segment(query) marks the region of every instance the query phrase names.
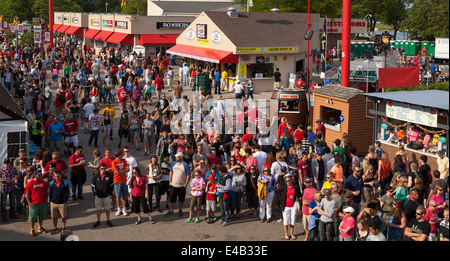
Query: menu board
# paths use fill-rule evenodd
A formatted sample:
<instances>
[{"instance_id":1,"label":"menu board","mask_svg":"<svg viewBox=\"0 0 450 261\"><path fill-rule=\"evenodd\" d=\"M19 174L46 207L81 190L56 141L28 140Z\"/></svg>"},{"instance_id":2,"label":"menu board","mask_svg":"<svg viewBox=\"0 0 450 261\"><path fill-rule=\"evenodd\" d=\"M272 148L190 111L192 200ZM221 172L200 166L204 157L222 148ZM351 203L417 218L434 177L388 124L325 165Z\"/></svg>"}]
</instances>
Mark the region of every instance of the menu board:
<instances>
[{"instance_id":1,"label":"menu board","mask_svg":"<svg viewBox=\"0 0 450 261\"><path fill-rule=\"evenodd\" d=\"M395 119L418 124L431 127L437 127L437 119L438 117L437 110L432 108L427 108L420 106L409 104L395 102L391 101L386 103L386 116Z\"/></svg>"}]
</instances>

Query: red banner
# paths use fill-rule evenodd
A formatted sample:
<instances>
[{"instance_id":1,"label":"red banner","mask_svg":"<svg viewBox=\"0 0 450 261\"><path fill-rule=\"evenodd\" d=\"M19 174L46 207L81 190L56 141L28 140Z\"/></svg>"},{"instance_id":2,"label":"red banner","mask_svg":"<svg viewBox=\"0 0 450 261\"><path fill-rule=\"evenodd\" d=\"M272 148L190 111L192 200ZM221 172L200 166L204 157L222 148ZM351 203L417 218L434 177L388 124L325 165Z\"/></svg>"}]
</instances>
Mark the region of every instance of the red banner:
<instances>
[{"instance_id":1,"label":"red banner","mask_svg":"<svg viewBox=\"0 0 450 261\"><path fill-rule=\"evenodd\" d=\"M379 68L379 73L378 77L379 83L379 88L397 88L402 87L419 86L419 66L412 66L414 67L394 68Z\"/></svg>"}]
</instances>

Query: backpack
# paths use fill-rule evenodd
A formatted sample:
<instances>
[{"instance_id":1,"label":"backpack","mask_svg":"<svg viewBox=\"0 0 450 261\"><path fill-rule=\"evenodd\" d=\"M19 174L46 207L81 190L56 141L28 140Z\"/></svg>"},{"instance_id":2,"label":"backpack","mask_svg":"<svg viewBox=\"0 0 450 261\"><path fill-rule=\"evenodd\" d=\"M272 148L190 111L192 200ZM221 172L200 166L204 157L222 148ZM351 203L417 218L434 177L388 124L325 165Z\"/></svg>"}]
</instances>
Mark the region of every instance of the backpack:
<instances>
[{"instance_id":1,"label":"backpack","mask_svg":"<svg viewBox=\"0 0 450 261\"><path fill-rule=\"evenodd\" d=\"M65 94L59 93L58 96L58 102L61 104L65 104L67 100L66 99Z\"/></svg>"}]
</instances>

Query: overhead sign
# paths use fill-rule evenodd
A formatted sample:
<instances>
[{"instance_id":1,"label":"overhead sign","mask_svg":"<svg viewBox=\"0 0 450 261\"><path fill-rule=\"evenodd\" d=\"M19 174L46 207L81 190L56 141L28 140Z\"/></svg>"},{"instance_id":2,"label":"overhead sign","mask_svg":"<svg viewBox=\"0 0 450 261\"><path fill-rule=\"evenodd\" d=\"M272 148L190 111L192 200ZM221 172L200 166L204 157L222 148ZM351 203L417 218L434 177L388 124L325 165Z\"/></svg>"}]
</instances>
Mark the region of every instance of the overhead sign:
<instances>
[{"instance_id":1,"label":"overhead sign","mask_svg":"<svg viewBox=\"0 0 450 261\"><path fill-rule=\"evenodd\" d=\"M24 29L22 24L19 24L18 27L18 32L21 34L23 34Z\"/></svg>"},{"instance_id":2,"label":"overhead sign","mask_svg":"<svg viewBox=\"0 0 450 261\"><path fill-rule=\"evenodd\" d=\"M343 23L341 18L329 18L325 20L327 21L326 25L326 29L328 33L342 33L342 27ZM364 19L351 19L351 32L352 34L361 33L367 33L367 21ZM321 23L323 24L325 19L321 19ZM320 29L320 32L322 32L322 29Z\"/></svg>"},{"instance_id":3,"label":"overhead sign","mask_svg":"<svg viewBox=\"0 0 450 261\"><path fill-rule=\"evenodd\" d=\"M190 22L157 22L156 24L156 28L159 29L183 29L187 28L190 24Z\"/></svg>"},{"instance_id":4,"label":"overhead sign","mask_svg":"<svg viewBox=\"0 0 450 261\"><path fill-rule=\"evenodd\" d=\"M44 39L45 43L50 43L51 40L50 33L49 31L45 31L44 34Z\"/></svg>"},{"instance_id":5,"label":"overhead sign","mask_svg":"<svg viewBox=\"0 0 450 261\"><path fill-rule=\"evenodd\" d=\"M299 95L297 94L280 94L279 97L279 99L299 99Z\"/></svg>"},{"instance_id":6,"label":"overhead sign","mask_svg":"<svg viewBox=\"0 0 450 261\"><path fill-rule=\"evenodd\" d=\"M280 52L292 52L296 51L296 47L239 47L236 49L236 53L261 53Z\"/></svg>"},{"instance_id":7,"label":"overhead sign","mask_svg":"<svg viewBox=\"0 0 450 261\"><path fill-rule=\"evenodd\" d=\"M16 29L15 25L10 25L10 30L12 34L15 34L16 33Z\"/></svg>"},{"instance_id":8,"label":"overhead sign","mask_svg":"<svg viewBox=\"0 0 450 261\"><path fill-rule=\"evenodd\" d=\"M386 103L386 116L390 118L401 120L407 122L415 123L426 126L431 127L437 127L437 121L438 115L436 109L431 109L420 106L409 104L395 102L391 101Z\"/></svg>"}]
</instances>

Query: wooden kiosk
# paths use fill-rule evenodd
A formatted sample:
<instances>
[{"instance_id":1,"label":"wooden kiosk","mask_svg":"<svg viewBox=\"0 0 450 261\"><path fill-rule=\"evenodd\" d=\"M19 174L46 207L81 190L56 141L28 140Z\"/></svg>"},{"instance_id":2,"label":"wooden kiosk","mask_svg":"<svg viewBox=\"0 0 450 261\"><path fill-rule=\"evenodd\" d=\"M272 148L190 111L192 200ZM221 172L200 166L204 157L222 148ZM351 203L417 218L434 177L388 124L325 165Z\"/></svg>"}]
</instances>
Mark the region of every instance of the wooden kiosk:
<instances>
[{"instance_id":1,"label":"wooden kiosk","mask_svg":"<svg viewBox=\"0 0 450 261\"><path fill-rule=\"evenodd\" d=\"M278 111L278 119L285 117L289 121L295 126L299 124L307 125L308 115L308 103L306 95L305 90L291 89L275 89L272 94L272 98L271 107L276 104L276 109L271 109L271 119L275 111Z\"/></svg>"},{"instance_id":2,"label":"wooden kiosk","mask_svg":"<svg viewBox=\"0 0 450 261\"><path fill-rule=\"evenodd\" d=\"M373 143L372 135L373 117L367 113L366 99L361 90L350 87L344 87L336 85L326 85L326 86L312 90L314 97L314 104L311 122L314 123L313 129L317 128L316 120L321 120L326 128L325 141L330 147L336 139L342 139L343 134L347 133L353 145L357 150L357 155L361 156L366 154L369 146Z\"/></svg>"}]
</instances>

